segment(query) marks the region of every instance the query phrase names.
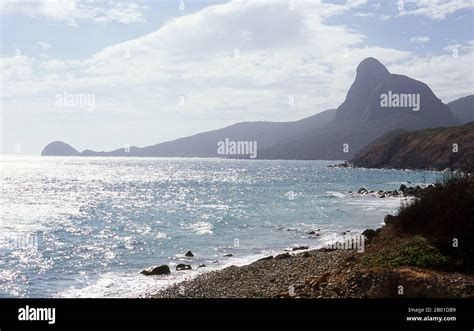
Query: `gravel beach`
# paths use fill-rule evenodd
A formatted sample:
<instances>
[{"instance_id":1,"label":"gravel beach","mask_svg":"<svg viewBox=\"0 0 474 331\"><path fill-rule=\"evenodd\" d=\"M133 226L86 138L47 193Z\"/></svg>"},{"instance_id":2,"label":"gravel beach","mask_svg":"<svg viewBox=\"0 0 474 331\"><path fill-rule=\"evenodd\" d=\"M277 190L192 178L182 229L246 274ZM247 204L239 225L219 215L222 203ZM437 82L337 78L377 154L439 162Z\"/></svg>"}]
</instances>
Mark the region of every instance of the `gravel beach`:
<instances>
[{"instance_id":1,"label":"gravel beach","mask_svg":"<svg viewBox=\"0 0 474 331\"><path fill-rule=\"evenodd\" d=\"M272 259L260 260L241 267L231 266L221 270L207 273L188 281L181 282L161 291L146 296L150 298L252 298L297 297L297 293L307 286L308 282L316 277L321 277L327 273L336 272L355 251L337 250L330 251L322 249L302 252L295 254L281 254Z\"/></svg>"}]
</instances>

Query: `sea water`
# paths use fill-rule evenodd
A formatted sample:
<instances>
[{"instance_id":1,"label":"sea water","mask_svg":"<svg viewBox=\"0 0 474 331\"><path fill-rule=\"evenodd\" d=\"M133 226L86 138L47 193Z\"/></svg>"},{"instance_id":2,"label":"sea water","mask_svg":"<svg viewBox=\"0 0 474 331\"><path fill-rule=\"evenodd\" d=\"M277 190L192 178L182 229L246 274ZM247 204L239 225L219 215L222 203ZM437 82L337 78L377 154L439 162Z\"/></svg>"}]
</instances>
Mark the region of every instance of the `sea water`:
<instances>
[{"instance_id":1,"label":"sea water","mask_svg":"<svg viewBox=\"0 0 474 331\"><path fill-rule=\"evenodd\" d=\"M366 229L380 227L385 214L395 212L404 199L354 194L361 187L376 191L398 189L400 185L426 185L438 180L440 173L413 171L339 168L329 167L336 161L241 160L184 158L130 158L3 156L0 162L1 181L0 208L0 297L134 297L157 290L175 282L231 265L241 265L296 245L307 245L317 249L342 238L344 232L356 234ZM166 276L146 276L139 274L144 268L167 263L173 272ZM174 271L177 263L192 264L192 271ZM183 256L189 249L196 255L192 259ZM321 235L317 237L307 233L318 229ZM201 263L207 267L198 268Z\"/></svg>"}]
</instances>

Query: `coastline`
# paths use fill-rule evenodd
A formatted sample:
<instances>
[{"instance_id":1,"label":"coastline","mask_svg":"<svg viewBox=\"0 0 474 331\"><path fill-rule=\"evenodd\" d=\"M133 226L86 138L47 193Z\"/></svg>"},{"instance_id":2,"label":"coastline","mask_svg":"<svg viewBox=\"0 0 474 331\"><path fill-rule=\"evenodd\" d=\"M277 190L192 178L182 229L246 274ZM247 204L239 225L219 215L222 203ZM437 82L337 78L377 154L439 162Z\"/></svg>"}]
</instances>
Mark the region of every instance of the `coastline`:
<instances>
[{"instance_id":1,"label":"coastline","mask_svg":"<svg viewBox=\"0 0 474 331\"><path fill-rule=\"evenodd\" d=\"M290 298L295 299L304 298L308 299L333 298L376 298L419 297L448 298L453 297L474 298L474 275L458 272L416 267L409 265L395 268L383 267L367 267L361 262L365 253L379 251L384 247L391 246L394 240L391 225L386 225L376 230L369 230L377 233L377 239L368 244L368 250L360 254L357 250L319 248L291 254L287 252L271 258L267 257L242 266L233 265L220 270L207 272L194 278L173 284L166 288L145 294L142 298L154 299L177 298ZM399 287L401 283L407 290L403 293L398 292ZM401 238L406 241L411 238Z\"/></svg>"},{"instance_id":2,"label":"coastline","mask_svg":"<svg viewBox=\"0 0 474 331\"><path fill-rule=\"evenodd\" d=\"M358 235L362 238L362 248L356 245L348 247L336 242L330 247L293 252L287 252L264 258L243 266L230 266L223 269L202 274L192 279L183 281L144 296L146 298L392 298L401 297L462 298L474 298L474 275L465 263L449 257L445 253L452 254L433 245L433 238L429 239L414 232L401 231L406 209L411 207L404 206L397 215L385 215L384 225L376 230L368 229ZM424 201L436 200L436 195L450 189L448 180L444 185L436 184L423 188L401 187L404 196L413 196Z\"/></svg>"},{"instance_id":3,"label":"coastline","mask_svg":"<svg viewBox=\"0 0 474 331\"><path fill-rule=\"evenodd\" d=\"M273 257L266 257L242 266L233 265L220 270L207 272L192 279L177 283L156 292L146 294L144 298L269 298L281 296L292 296L292 291L296 292L306 286L305 280L318 275L322 276L330 270L336 271L343 261L353 254L350 250L329 250L323 249L307 250L293 254L286 252Z\"/></svg>"}]
</instances>

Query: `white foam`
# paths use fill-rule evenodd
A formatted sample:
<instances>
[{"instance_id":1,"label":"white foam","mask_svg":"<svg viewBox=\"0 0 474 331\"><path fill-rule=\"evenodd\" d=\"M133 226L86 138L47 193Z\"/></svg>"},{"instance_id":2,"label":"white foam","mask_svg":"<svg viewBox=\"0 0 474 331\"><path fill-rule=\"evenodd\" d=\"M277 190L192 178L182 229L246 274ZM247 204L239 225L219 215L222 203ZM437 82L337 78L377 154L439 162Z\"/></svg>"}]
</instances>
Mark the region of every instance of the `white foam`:
<instances>
[{"instance_id":1,"label":"white foam","mask_svg":"<svg viewBox=\"0 0 474 331\"><path fill-rule=\"evenodd\" d=\"M330 196L336 197L338 198L342 198L346 197L346 194L340 192L332 191L327 191L326 193Z\"/></svg>"},{"instance_id":2,"label":"white foam","mask_svg":"<svg viewBox=\"0 0 474 331\"><path fill-rule=\"evenodd\" d=\"M196 233L200 235L208 234L212 234L213 233L212 228L213 230L213 226L211 223L205 222L199 222L195 223L189 224L188 225L183 228L185 228L193 230Z\"/></svg>"}]
</instances>

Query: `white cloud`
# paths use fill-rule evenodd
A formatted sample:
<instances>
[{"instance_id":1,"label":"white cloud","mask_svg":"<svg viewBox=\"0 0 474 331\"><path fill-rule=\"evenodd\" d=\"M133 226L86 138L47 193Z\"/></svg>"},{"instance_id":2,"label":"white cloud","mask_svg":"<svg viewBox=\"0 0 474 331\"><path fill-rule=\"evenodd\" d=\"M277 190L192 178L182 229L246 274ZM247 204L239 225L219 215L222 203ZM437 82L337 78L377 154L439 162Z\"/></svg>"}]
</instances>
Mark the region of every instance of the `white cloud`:
<instances>
[{"instance_id":1,"label":"white cloud","mask_svg":"<svg viewBox=\"0 0 474 331\"><path fill-rule=\"evenodd\" d=\"M384 21L390 20L392 17L393 16L383 14L379 16L379 20Z\"/></svg>"},{"instance_id":2,"label":"white cloud","mask_svg":"<svg viewBox=\"0 0 474 331\"><path fill-rule=\"evenodd\" d=\"M474 45L472 41L468 41L464 43L445 48L447 53L439 56L419 57L413 57L408 61L390 67L392 72L400 73L422 81L428 84L432 89L444 102L448 102L460 97L472 94L472 88L474 85ZM457 51L453 52L454 48Z\"/></svg>"},{"instance_id":3,"label":"white cloud","mask_svg":"<svg viewBox=\"0 0 474 331\"><path fill-rule=\"evenodd\" d=\"M417 37L413 37L409 40L412 42L417 43L426 43L430 41L430 38L427 36L418 36Z\"/></svg>"},{"instance_id":4,"label":"white cloud","mask_svg":"<svg viewBox=\"0 0 474 331\"><path fill-rule=\"evenodd\" d=\"M102 22L106 23L110 22L114 22L126 24L139 23L144 23L147 21L143 13L148 7L142 6L135 3L117 3L114 7L107 9L102 15L98 15L94 20L98 22Z\"/></svg>"},{"instance_id":5,"label":"white cloud","mask_svg":"<svg viewBox=\"0 0 474 331\"><path fill-rule=\"evenodd\" d=\"M398 2L403 4L399 14L401 16L412 15L419 16L423 16L435 20L443 20L449 15L464 9L474 8L474 2L471 0L403 0Z\"/></svg>"},{"instance_id":6,"label":"white cloud","mask_svg":"<svg viewBox=\"0 0 474 331\"><path fill-rule=\"evenodd\" d=\"M410 52L384 47L366 46L364 36L343 26L329 25L324 21L329 17L346 12L353 7L316 2L297 2L294 11L288 10L288 2L261 1L235 2L211 6L197 12L173 19L154 32L138 38L107 47L89 58L65 61L53 59L10 63L4 93L17 104L22 98L35 100L36 108L42 107L47 111L53 96L62 91L96 93L97 111L135 111L161 113L212 114L214 116L226 116L234 112L252 119L294 119L333 107L341 103L354 77L356 65L366 57L373 56L402 74L414 74L416 78L424 80L435 88L435 92L448 99L465 92L468 80L463 69L468 57L473 55L471 49L461 52L458 61L452 61L448 55L426 59L414 57ZM287 96L295 97L295 105L289 113ZM455 83L446 85L445 72L451 73L447 77L457 79ZM180 96L185 96L186 105L178 105ZM14 70L24 65L28 69L23 73ZM359 5L364 2L352 2L351 6ZM124 94L128 96L127 102L121 99ZM415 62L424 70L415 69Z\"/></svg>"},{"instance_id":7,"label":"white cloud","mask_svg":"<svg viewBox=\"0 0 474 331\"><path fill-rule=\"evenodd\" d=\"M52 45L46 42L42 41L37 41L36 44L37 47L43 50L47 50L51 48L52 46Z\"/></svg>"},{"instance_id":8,"label":"white cloud","mask_svg":"<svg viewBox=\"0 0 474 331\"><path fill-rule=\"evenodd\" d=\"M360 17L373 17L376 15L373 13L365 13L359 12L355 14L355 16Z\"/></svg>"},{"instance_id":9,"label":"white cloud","mask_svg":"<svg viewBox=\"0 0 474 331\"><path fill-rule=\"evenodd\" d=\"M106 23L113 22L127 24L147 22L143 12L149 8L132 2L122 3L117 3L105 1L101 2L97 2L82 0L36 0L32 1L12 0L2 1L0 7L0 13L3 15L22 15L35 18L43 18L51 20L64 22L70 25L76 25L81 21L87 20Z\"/></svg>"}]
</instances>

